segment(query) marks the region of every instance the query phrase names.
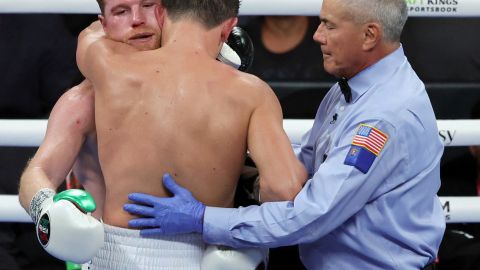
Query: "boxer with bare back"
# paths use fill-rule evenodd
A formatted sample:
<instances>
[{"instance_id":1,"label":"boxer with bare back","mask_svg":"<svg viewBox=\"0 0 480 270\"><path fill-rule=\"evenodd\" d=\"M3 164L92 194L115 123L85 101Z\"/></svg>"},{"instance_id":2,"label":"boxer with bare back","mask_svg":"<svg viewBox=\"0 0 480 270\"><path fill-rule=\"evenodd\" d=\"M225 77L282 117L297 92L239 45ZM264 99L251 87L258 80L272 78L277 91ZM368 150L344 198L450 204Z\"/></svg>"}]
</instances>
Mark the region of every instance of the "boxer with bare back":
<instances>
[{"instance_id":1,"label":"boxer with bare back","mask_svg":"<svg viewBox=\"0 0 480 270\"><path fill-rule=\"evenodd\" d=\"M198 199L206 205L227 207L232 206L235 188L248 151L259 169L262 199L292 200L306 179L305 170L294 154L282 126L282 112L276 97L268 85L257 78L219 62L215 58L237 21L239 0L162 0L163 9L158 9L157 18L162 28L162 49L139 52L124 44L105 39L100 24L93 24L80 34L77 58L80 70L95 86L95 115L100 163L105 180L106 192L103 220L106 224L106 238L127 235L131 241L140 241L138 231L125 229L132 216L122 210L129 193L140 192L163 197L169 196L162 184L162 175L169 172ZM155 245L144 248L174 249L186 265L198 265L204 249L201 236L197 234L158 239ZM186 242L191 244L189 248L176 249L172 240L183 246ZM107 241L104 256L114 257ZM184 256L186 250L197 255ZM123 266L133 262L117 262ZM170 254L169 259L177 259Z\"/></svg>"}]
</instances>

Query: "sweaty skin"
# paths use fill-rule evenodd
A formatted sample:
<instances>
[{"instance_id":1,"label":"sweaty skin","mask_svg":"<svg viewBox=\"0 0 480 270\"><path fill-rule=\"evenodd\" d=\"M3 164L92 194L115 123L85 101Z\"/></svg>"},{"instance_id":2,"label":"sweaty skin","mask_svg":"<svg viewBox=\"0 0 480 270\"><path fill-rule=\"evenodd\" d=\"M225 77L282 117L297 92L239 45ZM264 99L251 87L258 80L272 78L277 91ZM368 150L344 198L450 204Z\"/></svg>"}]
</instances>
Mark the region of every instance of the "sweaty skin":
<instances>
[{"instance_id":1,"label":"sweaty skin","mask_svg":"<svg viewBox=\"0 0 480 270\"><path fill-rule=\"evenodd\" d=\"M154 51L137 52L125 45L101 38L100 27L94 24L80 34L77 60L82 73L91 80L95 88L95 113L100 161L105 178L106 192L103 220L108 224L124 227L133 216L122 210L129 193L141 192L164 197L169 195L162 184L162 177L167 171L183 186L190 190L197 199L210 206L232 207L234 192L248 149L259 170L261 190L268 200L269 194L278 199L292 199L300 189L306 178L305 170L295 156L282 126L282 113L277 99L268 85L252 75L240 72L215 60L221 40L220 36L227 36L234 24L226 22L203 35L205 31L201 25L192 21L171 23L167 18L163 30L162 48Z\"/></svg>"},{"instance_id":2,"label":"sweaty skin","mask_svg":"<svg viewBox=\"0 0 480 270\"><path fill-rule=\"evenodd\" d=\"M28 210L30 201L37 191L42 188L50 188L55 190L63 181L73 166L76 175L83 185L88 188L97 203L97 210L92 214L97 218L101 217L102 213L104 194L105 189L99 164L96 143L94 112L94 92L92 86L87 80L63 94L54 107L49 118L46 135L43 142L35 155L29 163L21 178L19 196L23 207Z\"/></svg>"},{"instance_id":3,"label":"sweaty skin","mask_svg":"<svg viewBox=\"0 0 480 270\"><path fill-rule=\"evenodd\" d=\"M42 188L49 188L55 190L61 185L72 168L76 177L87 191L92 195L97 205L97 210L92 214L99 219L102 215L105 193L105 185L98 158L94 112L94 94L93 87L89 81L85 80L80 84L67 91L57 102L50 115L46 134L43 142L23 173L20 181L19 198L23 207L28 211L31 198ZM139 50L150 50L160 47L161 30L155 18L155 6L159 4L159 0L106 0L104 14L99 16L106 34L111 39L128 44Z\"/></svg>"}]
</instances>

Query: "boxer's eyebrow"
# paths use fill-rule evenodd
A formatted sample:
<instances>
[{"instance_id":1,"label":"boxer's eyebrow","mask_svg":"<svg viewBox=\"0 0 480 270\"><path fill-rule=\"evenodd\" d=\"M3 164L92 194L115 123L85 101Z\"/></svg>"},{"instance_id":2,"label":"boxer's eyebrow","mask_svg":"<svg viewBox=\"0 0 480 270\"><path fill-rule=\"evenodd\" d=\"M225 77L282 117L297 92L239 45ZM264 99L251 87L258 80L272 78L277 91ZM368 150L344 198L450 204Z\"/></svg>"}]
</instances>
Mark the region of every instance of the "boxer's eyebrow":
<instances>
[{"instance_id":1,"label":"boxer's eyebrow","mask_svg":"<svg viewBox=\"0 0 480 270\"><path fill-rule=\"evenodd\" d=\"M112 7L111 6L110 12L113 13L119 10L125 9L129 9L131 8L127 5L122 3L121 4L115 5Z\"/></svg>"}]
</instances>

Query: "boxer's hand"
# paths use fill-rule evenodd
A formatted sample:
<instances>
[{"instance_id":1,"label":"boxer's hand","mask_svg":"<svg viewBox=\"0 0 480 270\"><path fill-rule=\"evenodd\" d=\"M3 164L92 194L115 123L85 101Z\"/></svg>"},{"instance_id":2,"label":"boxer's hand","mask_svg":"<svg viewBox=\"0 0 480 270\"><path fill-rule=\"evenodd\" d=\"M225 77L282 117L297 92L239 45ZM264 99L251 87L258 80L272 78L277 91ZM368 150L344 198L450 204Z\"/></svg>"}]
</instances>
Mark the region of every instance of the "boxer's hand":
<instances>
[{"instance_id":1,"label":"boxer's hand","mask_svg":"<svg viewBox=\"0 0 480 270\"><path fill-rule=\"evenodd\" d=\"M203 233L203 218L206 207L192 196L191 192L177 185L173 179L168 173L163 176L163 182L166 188L173 193L173 197L165 198L157 197L150 195L139 193L135 193L129 194L128 198L136 204L124 204L124 210L132 214L139 215L145 217L129 220L128 226L136 228L140 227L143 228L140 233L143 236L166 235L185 233Z\"/></svg>"},{"instance_id":2,"label":"boxer's hand","mask_svg":"<svg viewBox=\"0 0 480 270\"><path fill-rule=\"evenodd\" d=\"M238 27L234 27L232 30L226 43L224 43L219 54L217 58L222 62L232 66L237 69L241 71L247 71L251 65L253 61L254 53L254 47L250 37L242 28Z\"/></svg>"},{"instance_id":3,"label":"boxer's hand","mask_svg":"<svg viewBox=\"0 0 480 270\"><path fill-rule=\"evenodd\" d=\"M262 265L265 266L268 255L268 249L251 248L243 249L237 249L221 246L209 246L206 250L203 256L201 266L201 270L222 270L226 269L231 270L246 270L265 269L258 267Z\"/></svg>"},{"instance_id":4,"label":"boxer's hand","mask_svg":"<svg viewBox=\"0 0 480 270\"><path fill-rule=\"evenodd\" d=\"M84 263L90 260L98 251L103 246L104 240L104 231L102 223L89 214L95 210L96 206L94 201L90 194L85 191L77 189L72 189L56 194L53 190L47 189L41 189L34 197L30 205L30 213L36 226L37 238L45 250L53 256L59 259L76 263Z\"/></svg>"}]
</instances>

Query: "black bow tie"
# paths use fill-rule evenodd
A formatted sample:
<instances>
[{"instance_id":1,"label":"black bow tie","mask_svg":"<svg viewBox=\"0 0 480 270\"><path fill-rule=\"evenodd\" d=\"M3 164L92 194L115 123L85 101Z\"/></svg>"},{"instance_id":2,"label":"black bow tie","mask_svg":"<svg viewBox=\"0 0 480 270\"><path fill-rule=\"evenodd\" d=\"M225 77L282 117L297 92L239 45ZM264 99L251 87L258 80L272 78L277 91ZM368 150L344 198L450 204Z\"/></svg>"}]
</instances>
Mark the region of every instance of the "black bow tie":
<instances>
[{"instance_id":1,"label":"black bow tie","mask_svg":"<svg viewBox=\"0 0 480 270\"><path fill-rule=\"evenodd\" d=\"M346 78L344 77L343 77L339 79L338 83L340 87L341 91L344 96L347 103L350 103L352 98L352 94L350 86L349 86Z\"/></svg>"}]
</instances>

